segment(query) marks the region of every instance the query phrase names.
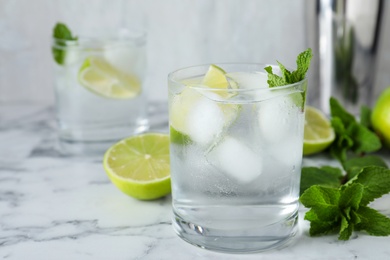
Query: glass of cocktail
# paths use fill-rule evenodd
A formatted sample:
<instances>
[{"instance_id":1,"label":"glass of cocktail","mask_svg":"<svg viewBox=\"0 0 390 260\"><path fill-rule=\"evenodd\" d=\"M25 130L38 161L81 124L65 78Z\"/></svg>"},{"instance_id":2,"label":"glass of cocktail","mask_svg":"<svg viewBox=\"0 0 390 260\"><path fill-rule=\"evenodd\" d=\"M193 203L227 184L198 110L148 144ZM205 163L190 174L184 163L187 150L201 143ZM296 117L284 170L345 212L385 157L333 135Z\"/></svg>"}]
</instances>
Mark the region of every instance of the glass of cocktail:
<instances>
[{"instance_id":1,"label":"glass of cocktail","mask_svg":"<svg viewBox=\"0 0 390 260\"><path fill-rule=\"evenodd\" d=\"M288 242L297 232L299 190L302 156L305 100L307 80L304 79L296 83L278 87L269 88L264 64L219 64L197 66L181 69L171 73L168 78L169 92L170 152L173 208L173 226L177 234L186 241L203 248L227 252L255 252L282 246ZM274 72L278 72L278 67L272 66Z\"/></svg>"},{"instance_id":2,"label":"glass of cocktail","mask_svg":"<svg viewBox=\"0 0 390 260\"><path fill-rule=\"evenodd\" d=\"M71 39L57 38L70 35L66 28L56 26L57 37L52 38L52 49L54 60L56 108L59 140L61 152L66 154L79 153L102 153L115 142L122 138L145 131L148 127L146 94L143 82L145 67L145 47L146 37L144 32L122 29L117 31L101 32L88 36L79 35Z\"/></svg>"}]
</instances>

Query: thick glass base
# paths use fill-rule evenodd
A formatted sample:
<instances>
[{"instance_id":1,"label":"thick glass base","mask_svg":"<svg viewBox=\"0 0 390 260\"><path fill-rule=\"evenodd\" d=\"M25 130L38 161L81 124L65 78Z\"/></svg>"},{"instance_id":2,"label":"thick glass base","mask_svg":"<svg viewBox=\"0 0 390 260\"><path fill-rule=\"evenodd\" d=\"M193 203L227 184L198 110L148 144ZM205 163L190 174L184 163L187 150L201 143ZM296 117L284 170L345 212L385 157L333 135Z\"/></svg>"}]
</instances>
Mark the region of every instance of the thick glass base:
<instances>
[{"instance_id":1,"label":"thick glass base","mask_svg":"<svg viewBox=\"0 0 390 260\"><path fill-rule=\"evenodd\" d=\"M216 229L208 227L207 228L200 226L195 223L188 222L180 217L179 215L175 214L173 220L173 227L178 236L187 242L194 245L205 249L228 253L254 253L274 249L281 248L291 244L293 237L297 234L298 228L298 213L293 214L289 218L271 225L255 227L248 229L239 230L235 229ZM279 236L267 235L271 229L288 229L287 235Z\"/></svg>"}]
</instances>

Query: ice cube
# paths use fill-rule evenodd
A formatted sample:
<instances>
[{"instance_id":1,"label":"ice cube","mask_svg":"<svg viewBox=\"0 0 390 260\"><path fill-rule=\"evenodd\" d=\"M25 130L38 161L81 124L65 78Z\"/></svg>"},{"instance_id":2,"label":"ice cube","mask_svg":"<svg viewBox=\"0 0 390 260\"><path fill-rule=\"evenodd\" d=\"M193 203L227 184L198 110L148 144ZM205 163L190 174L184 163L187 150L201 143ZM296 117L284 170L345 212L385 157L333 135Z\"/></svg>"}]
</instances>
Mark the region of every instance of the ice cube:
<instances>
[{"instance_id":1,"label":"ice cube","mask_svg":"<svg viewBox=\"0 0 390 260\"><path fill-rule=\"evenodd\" d=\"M293 109L297 109L297 108L290 96L281 96L259 103L258 110L258 119L260 131L262 136L267 142L272 143L278 142L283 140L289 137L289 129L292 125L296 125L294 121L296 118Z\"/></svg>"},{"instance_id":2,"label":"ice cube","mask_svg":"<svg viewBox=\"0 0 390 260\"><path fill-rule=\"evenodd\" d=\"M127 45L114 47L113 47L109 45L105 49L103 53L104 58L115 68L120 71L131 74L138 70L136 66L139 66L141 61L136 49L131 47Z\"/></svg>"},{"instance_id":3,"label":"ice cube","mask_svg":"<svg viewBox=\"0 0 390 260\"><path fill-rule=\"evenodd\" d=\"M235 138L229 136L225 136L223 140L220 141L218 145L213 148L207 155L208 162L221 171L225 173L230 177L242 183L248 183L252 181L258 177L262 172L262 165L263 167L261 156L244 144Z\"/></svg>"},{"instance_id":4,"label":"ice cube","mask_svg":"<svg viewBox=\"0 0 390 260\"><path fill-rule=\"evenodd\" d=\"M224 127L224 114L222 110L217 103L204 97L200 97L193 105L189 110L186 120L187 122L187 132L192 140L201 144L208 144L222 132Z\"/></svg>"},{"instance_id":5,"label":"ice cube","mask_svg":"<svg viewBox=\"0 0 390 260\"><path fill-rule=\"evenodd\" d=\"M266 73L261 73L255 72L249 73L251 72L231 72L226 74L227 78L232 80L236 83L237 83L239 88L242 89L249 89L264 88L268 88L268 84L267 81L268 77Z\"/></svg>"}]
</instances>

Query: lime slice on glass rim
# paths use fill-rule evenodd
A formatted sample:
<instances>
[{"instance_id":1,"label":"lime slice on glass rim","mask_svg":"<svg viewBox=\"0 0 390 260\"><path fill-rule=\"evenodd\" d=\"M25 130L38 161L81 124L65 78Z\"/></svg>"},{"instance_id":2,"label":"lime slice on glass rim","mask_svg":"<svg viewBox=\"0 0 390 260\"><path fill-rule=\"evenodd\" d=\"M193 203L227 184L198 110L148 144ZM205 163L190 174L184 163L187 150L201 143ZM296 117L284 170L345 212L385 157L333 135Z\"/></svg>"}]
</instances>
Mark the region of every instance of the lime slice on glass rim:
<instances>
[{"instance_id":1,"label":"lime slice on glass rim","mask_svg":"<svg viewBox=\"0 0 390 260\"><path fill-rule=\"evenodd\" d=\"M80 84L90 91L102 97L116 99L128 99L133 98L139 94L141 90L141 83L137 76L122 72L116 69L103 58L96 56L90 56L86 58L79 71L78 78Z\"/></svg>"},{"instance_id":2,"label":"lime slice on glass rim","mask_svg":"<svg viewBox=\"0 0 390 260\"><path fill-rule=\"evenodd\" d=\"M306 106L305 119L304 131L304 135L303 154L308 155L318 153L324 150L331 145L335 138L335 134L330 122L322 112L314 107Z\"/></svg>"},{"instance_id":3,"label":"lime slice on glass rim","mask_svg":"<svg viewBox=\"0 0 390 260\"><path fill-rule=\"evenodd\" d=\"M153 133L147 133L124 139L115 144L106 151L103 160L103 166L108 176L113 183L118 188L124 193L135 198L142 200L153 200L165 196L171 192L170 177L169 140L169 136L165 134Z\"/></svg>"},{"instance_id":4,"label":"lime slice on glass rim","mask_svg":"<svg viewBox=\"0 0 390 260\"><path fill-rule=\"evenodd\" d=\"M213 64L209 66L209 67L207 72L201 82L201 84L194 84L195 88L191 88L191 84L186 81L182 83L188 86L179 94L174 97L171 105L170 124L170 135L172 143L183 144L191 142L191 130L188 120L191 120L190 112L203 102L207 100L214 103L215 101L209 99L209 97L205 97L202 93L206 93L212 96L224 99L228 99L236 94L234 94L225 90L239 88L236 82L226 76L226 72L221 68ZM225 123L225 126L231 124L238 115L240 106L235 104L217 104L221 110L223 119ZM200 89L203 84L205 90L204 92ZM209 89L213 89L210 92Z\"/></svg>"}]
</instances>

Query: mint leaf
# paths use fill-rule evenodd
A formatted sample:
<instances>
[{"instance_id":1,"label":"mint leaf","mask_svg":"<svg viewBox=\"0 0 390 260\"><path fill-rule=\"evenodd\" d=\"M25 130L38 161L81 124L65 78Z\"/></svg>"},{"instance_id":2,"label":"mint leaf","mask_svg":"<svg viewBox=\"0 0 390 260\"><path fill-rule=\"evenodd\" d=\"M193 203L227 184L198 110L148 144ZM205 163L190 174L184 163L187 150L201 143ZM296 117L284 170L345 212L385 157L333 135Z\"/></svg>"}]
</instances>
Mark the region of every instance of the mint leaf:
<instances>
[{"instance_id":1,"label":"mint leaf","mask_svg":"<svg viewBox=\"0 0 390 260\"><path fill-rule=\"evenodd\" d=\"M378 156L372 155L367 156L354 158L348 160L343 163L343 167L347 173L348 180L353 178L362 171L364 167L371 166L377 166L387 168L389 167L386 164L383 159Z\"/></svg>"},{"instance_id":2,"label":"mint leaf","mask_svg":"<svg viewBox=\"0 0 390 260\"><path fill-rule=\"evenodd\" d=\"M377 211L374 209L365 206L361 206L357 211L357 214L361 220L359 224L356 225L355 229L358 230L365 230L368 234L376 236L386 236L390 235L390 218L387 217L381 214Z\"/></svg>"},{"instance_id":3,"label":"mint leaf","mask_svg":"<svg viewBox=\"0 0 390 260\"><path fill-rule=\"evenodd\" d=\"M307 72L310 66L311 60L313 56L312 51L310 48L306 50L298 55L296 62L297 66L297 70L292 72L291 74L294 81L295 82L289 82L292 83L298 82L304 79Z\"/></svg>"},{"instance_id":4,"label":"mint leaf","mask_svg":"<svg viewBox=\"0 0 390 260\"><path fill-rule=\"evenodd\" d=\"M310 221L310 228L309 232L310 236L316 236L331 233L335 232L339 227L339 225L337 221ZM307 219L306 218L306 214L305 217L306 221Z\"/></svg>"},{"instance_id":5,"label":"mint leaf","mask_svg":"<svg viewBox=\"0 0 390 260\"><path fill-rule=\"evenodd\" d=\"M324 166L320 167L320 169L327 173L329 175L331 175L339 180L341 180L343 176L342 170L339 168L328 166ZM338 184L337 188L339 186Z\"/></svg>"},{"instance_id":6,"label":"mint leaf","mask_svg":"<svg viewBox=\"0 0 390 260\"><path fill-rule=\"evenodd\" d=\"M366 106L362 106L360 112L360 124L370 129L371 127L372 129L371 120L371 114L372 112L370 108Z\"/></svg>"},{"instance_id":7,"label":"mint leaf","mask_svg":"<svg viewBox=\"0 0 390 260\"><path fill-rule=\"evenodd\" d=\"M57 23L54 28L53 31L53 36L55 43L58 46L52 47L52 52L54 60L59 64L62 65L65 63L66 53L67 52L63 49L57 47L62 47L60 46L66 47L66 41L77 41L77 37L73 36L71 32L67 26L65 24L61 23Z\"/></svg>"},{"instance_id":8,"label":"mint leaf","mask_svg":"<svg viewBox=\"0 0 390 260\"><path fill-rule=\"evenodd\" d=\"M352 185L344 186L342 189L341 195L339 201L339 207L343 209L348 208L352 208L350 209L356 210L358 209L363 196L364 188L363 184L357 183L353 183ZM349 221L350 217L348 214L348 219Z\"/></svg>"},{"instance_id":9,"label":"mint leaf","mask_svg":"<svg viewBox=\"0 0 390 260\"><path fill-rule=\"evenodd\" d=\"M320 185L325 187L329 187L338 188L340 185L340 181L343 176L341 170L337 168L326 166L320 168L312 167L303 167L301 172L301 176L300 193L302 195L304 191L314 185Z\"/></svg>"},{"instance_id":10,"label":"mint leaf","mask_svg":"<svg viewBox=\"0 0 390 260\"><path fill-rule=\"evenodd\" d=\"M345 127L349 126L351 124L356 123L354 116L347 112L341 105L334 97L331 97L330 100L330 104L331 116L340 118L340 119Z\"/></svg>"},{"instance_id":11,"label":"mint leaf","mask_svg":"<svg viewBox=\"0 0 390 260\"><path fill-rule=\"evenodd\" d=\"M352 234L353 228L353 224L350 223L345 216L342 216L341 219L341 221L339 235L338 239L341 240L348 240Z\"/></svg>"},{"instance_id":12,"label":"mint leaf","mask_svg":"<svg viewBox=\"0 0 390 260\"><path fill-rule=\"evenodd\" d=\"M381 142L378 136L373 132L364 126L357 123L354 123L349 126L347 130L348 134L354 142L352 149L355 153L360 154L365 153L374 152L380 149L381 147Z\"/></svg>"},{"instance_id":13,"label":"mint leaf","mask_svg":"<svg viewBox=\"0 0 390 260\"><path fill-rule=\"evenodd\" d=\"M283 76L281 76L274 74L271 66L266 67L265 69L268 74L268 78L267 82L270 87L282 86L298 82L304 79L307 72L308 71L313 54L312 55L312 51L309 47L308 49L298 55L296 62L297 68L295 71L291 72L285 68L285 66L279 62L278 63L280 69Z\"/></svg>"},{"instance_id":14,"label":"mint leaf","mask_svg":"<svg viewBox=\"0 0 390 260\"><path fill-rule=\"evenodd\" d=\"M332 222L336 221L340 213L338 206L338 202L340 197L340 192L338 189L332 188L323 187L318 185L314 185L309 188L302 194L300 198L300 202L306 207L311 209L312 213L309 214L309 216L315 214L318 220L324 221L328 221Z\"/></svg>"},{"instance_id":15,"label":"mint leaf","mask_svg":"<svg viewBox=\"0 0 390 260\"><path fill-rule=\"evenodd\" d=\"M339 208L341 212L341 218L339 236L339 240L348 240L350 237L354 228L354 224L361 221L356 215L355 212L359 207L363 194L364 187L360 184L356 183L349 186L343 186L341 190L341 195L339 201Z\"/></svg>"},{"instance_id":16,"label":"mint leaf","mask_svg":"<svg viewBox=\"0 0 390 260\"><path fill-rule=\"evenodd\" d=\"M356 178L349 183L358 183L363 185L364 189L363 196L361 200L361 205L367 205L375 199L381 197L381 196L390 192L390 170L382 167L373 166L369 166L362 169L362 171L358 174Z\"/></svg>"},{"instance_id":17,"label":"mint leaf","mask_svg":"<svg viewBox=\"0 0 390 260\"><path fill-rule=\"evenodd\" d=\"M335 132L336 136L335 140L334 141L330 147L330 151L333 157L334 157L340 161L340 162L344 162L347 158L347 151L353 147L354 142L350 136L348 134L341 119L337 117L335 117L331 119L331 124Z\"/></svg>"},{"instance_id":18,"label":"mint leaf","mask_svg":"<svg viewBox=\"0 0 390 260\"><path fill-rule=\"evenodd\" d=\"M70 30L65 24L61 23L57 23L54 28L53 31L53 37L57 39L66 40L77 40L77 37L73 36Z\"/></svg>"},{"instance_id":19,"label":"mint leaf","mask_svg":"<svg viewBox=\"0 0 390 260\"><path fill-rule=\"evenodd\" d=\"M354 116L347 112L333 96L330 100L331 113L332 117L331 122L333 128L334 128L336 135L335 141L332 144L330 150L332 155L336 158L343 163L347 158L347 153L350 149L357 154L361 154L373 152L378 150L381 148L381 144L380 140L377 135L366 127L355 120Z\"/></svg>"},{"instance_id":20,"label":"mint leaf","mask_svg":"<svg viewBox=\"0 0 390 260\"><path fill-rule=\"evenodd\" d=\"M271 66L267 66L269 67L264 68L268 74L268 78L267 83L268 83L270 88L273 87L287 85L286 81L281 77L273 73L273 70Z\"/></svg>"}]
</instances>

